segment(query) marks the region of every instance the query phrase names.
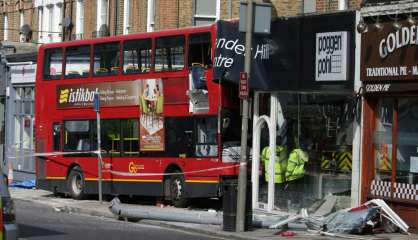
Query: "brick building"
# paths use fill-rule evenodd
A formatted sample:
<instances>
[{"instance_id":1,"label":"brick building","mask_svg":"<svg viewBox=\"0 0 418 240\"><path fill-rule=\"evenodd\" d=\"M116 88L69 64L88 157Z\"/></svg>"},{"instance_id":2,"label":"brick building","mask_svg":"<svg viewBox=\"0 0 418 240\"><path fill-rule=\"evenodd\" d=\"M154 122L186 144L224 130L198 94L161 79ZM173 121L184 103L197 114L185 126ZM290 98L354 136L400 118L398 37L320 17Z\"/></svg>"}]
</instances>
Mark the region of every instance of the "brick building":
<instances>
[{"instance_id":1,"label":"brick building","mask_svg":"<svg viewBox=\"0 0 418 240\"><path fill-rule=\"evenodd\" d=\"M239 0L152 0L36 0L32 1L12 0L2 0L0 4L0 40L17 41L29 41L37 43L55 42L65 40L86 39L109 35L125 34L183 27L209 23L219 19L239 18ZM295 16L307 13L322 13L350 9L359 9L361 0L271 0L273 7L273 16ZM22 27L25 23L27 26L22 35Z\"/></svg>"}]
</instances>

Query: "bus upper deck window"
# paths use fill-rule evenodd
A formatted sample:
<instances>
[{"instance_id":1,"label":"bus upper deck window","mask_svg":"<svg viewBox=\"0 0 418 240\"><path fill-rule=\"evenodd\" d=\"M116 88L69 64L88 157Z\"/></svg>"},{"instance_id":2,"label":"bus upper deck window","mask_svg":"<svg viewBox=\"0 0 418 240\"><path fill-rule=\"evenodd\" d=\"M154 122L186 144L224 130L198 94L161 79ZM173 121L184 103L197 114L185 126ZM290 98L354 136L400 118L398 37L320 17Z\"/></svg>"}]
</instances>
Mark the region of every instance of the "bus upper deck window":
<instances>
[{"instance_id":1,"label":"bus upper deck window","mask_svg":"<svg viewBox=\"0 0 418 240\"><path fill-rule=\"evenodd\" d=\"M137 39L124 42L123 55L123 73L128 74L141 73L145 73L150 71L151 67L152 43L152 39Z\"/></svg>"},{"instance_id":2,"label":"bus upper deck window","mask_svg":"<svg viewBox=\"0 0 418 240\"><path fill-rule=\"evenodd\" d=\"M211 36L209 32L205 32L203 33L191 34L189 37L188 63L189 67L199 65L203 67L207 67L211 65L212 64L211 59Z\"/></svg>"},{"instance_id":3,"label":"bus upper deck window","mask_svg":"<svg viewBox=\"0 0 418 240\"><path fill-rule=\"evenodd\" d=\"M89 76L90 68L90 48L89 44L84 46L78 46L68 47L66 50L65 73L65 78L74 78L87 77Z\"/></svg>"},{"instance_id":4,"label":"bus upper deck window","mask_svg":"<svg viewBox=\"0 0 418 240\"><path fill-rule=\"evenodd\" d=\"M62 48L55 48L53 49L47 49L45 50L45 54L43 66L43 79L60 79L62 74Z\"/></svg>"},{"instance_id":5,"label":"bus upper deck window","mask_svg":"<svg viewBox=\"0 0 418 240\"><path fill-rule=\"evenodd\" d=\"M95 76L104 76L115 75L120 72L120 46L119 42L112 42L108 43L98 44L94 46L94 60L93 64L94 64L93 68Z\"/></svg>"},{"instance_id":6,"label":"bus upper deck window","mask_svg":"<svg viewBox=\"0 0 418 240\"><path fill-rule=\"evenodd\" d=\"M184 36L170 36L168 37L162 37L156 39L155 60L155 71L171 71L182 70L184 67L184 46L185 40Z\"/></svg>"}]
</instances>

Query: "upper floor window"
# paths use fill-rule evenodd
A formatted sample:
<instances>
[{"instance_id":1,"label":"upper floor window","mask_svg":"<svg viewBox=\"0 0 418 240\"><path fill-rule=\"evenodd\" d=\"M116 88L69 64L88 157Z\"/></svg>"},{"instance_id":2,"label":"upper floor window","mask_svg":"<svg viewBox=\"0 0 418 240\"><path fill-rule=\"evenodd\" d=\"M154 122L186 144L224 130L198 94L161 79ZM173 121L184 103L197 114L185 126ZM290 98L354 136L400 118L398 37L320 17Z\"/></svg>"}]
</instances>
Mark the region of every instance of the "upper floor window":
<instances>
[{"instance_id":1,"label":"upper floor window","mask_svg":"<svg viewBox=\"0 0 418 240\"><path fill-rule=\"evenodd\" d=\"M311 13L316 12L316 0L304 0L303 5L303 13Z\"/></svg>"},{"instance_id":2,"label":"upper floor window","mask_svg":"<svg viewBox=\"0 0 418 240\"><path fill-rule=\"evenodd\" d=\"M169 37L162 37L156 39L155 57L155 71L171 71L180 70L184 68L184 48L185 40L184 36L171 36Z\"/></svg>"},{"instance_id":3,"label":"upper floor window","mask_svg":"<svg viewBox=\"0 0 418 240\"><path fill-rule=\"evenodd\" d=\"M85 77L89 76L90 66L90 48L89 44L84 46L80 46L68 47L66 50L65 76L67 78L74 78Z\"/></svg>"},{"instance_id":4,"label":"upper floor window","mask_svg":"<svg viewBox=\"0 0 418 240\"><path fill-rule=\"evenodd\" d=\"M46 49L45 51L43 69L43 78L46 79L60 79L62 74L62 48L55 48L53 49Z\"/></svg>"},{"instance_id":5,"label":"upper floor window","mask_svg":"<svg viewBox=\"0 0 418 240\"><path fill-rule=\"evenodd\" d=\"M194 5L194 12L193 21L195 26L201 25L205 25L210 24L214 22L218 19L219 11L219 0L214 1L202 0L195 0L193 1Z\"/></svg>"},{"instance_id":6,"label":"upper floor window","mask_svg":"<svg viewBox=\"0 0 418 240\"><path fill-rule=\"evenodd\" d=\"M102 26L102 25L106 24L107 20L107 12L108 0L97 0L97 16L96 23L97 28L96 26L97 31L100 31L100 29Z\"/></svg>"},{"instance_id":7,"label":"upper floor window","mask_svg":"<svg viewBox=\"0 0 418 240\"><path fill-rule=\"evenodd\" d=\"M138 40L132 40L124 42L123 59L124 59L123 66L123 72L128 74L130 73L134 73L149 72L151 65L152 43L151 39L142 39Z\"/></svg>"},{"instance_id":8,"label":"upper floor window","mask_svg":"<svg viewBox=\"0 0 418 240\"><path fill-rule=\"evenodd\" d=\"M76 14L75 31L75 35L74 39L77 40L83 39L84 29L84 0L77 0L76 3Z\"/></svg>"},{"instance_id":9,"label":"upper floor window","mask_svg":"<svg viewBox=\"0 0 418 240\"><path fill-rule=\"evenodd\" d=\"M94 76L101 76L114 75L120 72L120 42L113 42L109 43L98 44L94 46Z\"/></svg>"}]
</instances>

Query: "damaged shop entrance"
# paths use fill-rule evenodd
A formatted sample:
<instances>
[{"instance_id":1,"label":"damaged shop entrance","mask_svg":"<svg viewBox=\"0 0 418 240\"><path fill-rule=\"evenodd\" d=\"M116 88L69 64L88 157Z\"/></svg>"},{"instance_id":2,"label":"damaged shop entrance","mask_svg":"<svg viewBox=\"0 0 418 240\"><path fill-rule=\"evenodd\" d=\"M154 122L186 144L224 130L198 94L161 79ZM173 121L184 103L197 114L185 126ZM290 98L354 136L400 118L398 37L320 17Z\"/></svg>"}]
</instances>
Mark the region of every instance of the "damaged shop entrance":
<instances>
[{"instance_id":1,"label":"damaged shop entrance","mask_svg":"<svg viewBox=\"0 0 418 240\"><path fill-rule=\"evenodd\" d=\"M254 99L253 152L253 201L255 207L269 212L277 212L298 213L304 208L311 212L322 211L324 215L336 210L351 207L351 198L353 134L353 124L356 104L351 95L341 94L313 93L269 93L257 92Z\"/></svg>"}]
</instances>

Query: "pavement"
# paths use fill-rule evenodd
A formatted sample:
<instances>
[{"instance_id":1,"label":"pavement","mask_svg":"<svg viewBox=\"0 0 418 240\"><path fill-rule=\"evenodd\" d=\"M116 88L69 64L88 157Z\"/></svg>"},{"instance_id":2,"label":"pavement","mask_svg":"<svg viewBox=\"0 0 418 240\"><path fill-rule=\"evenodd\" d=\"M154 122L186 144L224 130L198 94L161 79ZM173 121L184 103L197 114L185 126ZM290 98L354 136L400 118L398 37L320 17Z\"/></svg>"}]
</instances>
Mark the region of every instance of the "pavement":
<instances>
[{"instance_id":1,"label":"pavement","mask_svg":"<svg viewBox=\"0 0 418 240\"><path fill-rule=\"evenodd\" d=\"M283 237L277 234L279 229L268 229L256 228L251 231L241 232L233 232L223 231L222 226L218 225L204 224L161 221L142 219L139 223L170 228L212 236L226 239L249 240L268 240L289 238L296 239L312 239L316 240L325 239L334 239L337 237L322 236L316 233L312 233L302 229L288 229L296 234L295 236L287 237ZM54 197L51 192L35 189L10 188L12 198L24 201L34 202L50 206L56 211L79 214L83 214L105 218L111 218L116 219L117 217L109 210L110 202L104 201L100 204L98 200L75 200L68 198L64 198ZM390 234L362 235L345 235L345 239L373 240L382 239L407 240L414 239L418 240L418 234L407 235L398 233L392 233ZM168 211L176 212L181 214L182 210L186 214L194 210L186 209L179 209L168 206L164 208ZM137 205L139 209L142 207L150 208L150 206ZM162 204L154 208L162 208Z\"/></svg>"}]
</instances>

